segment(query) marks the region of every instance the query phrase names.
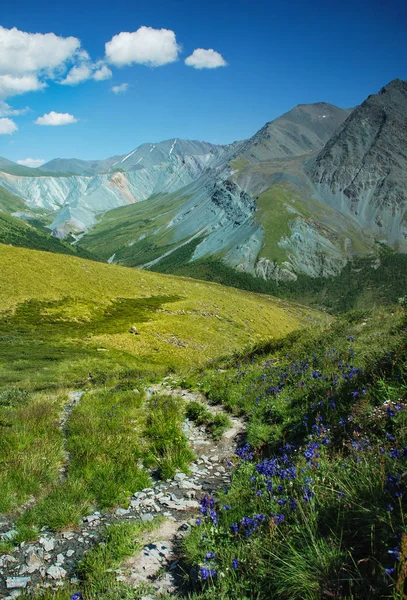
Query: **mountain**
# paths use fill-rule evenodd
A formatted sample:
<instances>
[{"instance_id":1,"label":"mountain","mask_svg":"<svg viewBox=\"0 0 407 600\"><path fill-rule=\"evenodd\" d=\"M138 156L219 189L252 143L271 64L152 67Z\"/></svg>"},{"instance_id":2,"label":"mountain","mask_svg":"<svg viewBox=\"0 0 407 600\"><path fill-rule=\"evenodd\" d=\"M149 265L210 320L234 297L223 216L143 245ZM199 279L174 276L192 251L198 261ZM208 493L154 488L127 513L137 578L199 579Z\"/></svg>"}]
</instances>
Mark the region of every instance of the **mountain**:
<instances>
[{"instance_id":1,"label":"mountain","mask_svg":"<svg viewBox=\"0 0 407 600\"><path fill-rule=\"evenodd\" d=\"M279 257L283 253L276 245L277 241L276 235L280 228L273 223L269 232L263 219L259 218L262 212L254 196L268 189L275 178L276 169L281 170L280 159L274 157L283 155L290 160L297 159L301 171L304 153L322 148L325 141L350 112L321 102L315 105L302 105L268 124L248 141L234 144L226 155L222 155L215 168L204 171L197 179L171 194L154 196L144 205L136 205L116 210L101 217L95 227L80 241L89 251L102 253L103 258L131 266L140 266L160 268L160 259L170 260L169 255L180 252L189 260L198 260L206 256L217 256L234 268L255 273L256 263L267 238L276 238L276 243L271 244ZM280 269L278 276L296 278L292 270ZM272 131L278 132L278 143L273 145ZM259 161L260 153L268 157L268 161ZM276 275L262 270L261 276ZM319 265L311 273L320 271ZM288 122L287 131L283 129ZM313 246L309 252L314 253Z\"/></svg>"},{"instance_id":2,"label":"mountain","mask_svg":"<svg viewBox=\"0 0 407 600\"><path fill-rule=\"evenodd\" d=\"M382 88L378 94L369 96L352 114L343 125L332 137L308 168L308 173L315 186L318 196L329 206L352 218L360 226L380 239L400 248L406 248L407 244L407 90L407 81L395 80Z\"/></svg>"},{"instance_id":3,"label":"mountain","mask_svg":"<svg viewBox=\"0 0 407 600\"><path fill-rule=\"evenodd\" d=\"M29 208L53 211L54 218L50 226L61 238L71 231L76 232L84 231L94 225L96 216L114 208L145 200L156 193L171 193L196 180L201 174L209 169L216 169L230 158L236 150L238 143L227 146L216 146L203 142L189 141L174 139L155 144L144 144L126 155L113 157L103 161L81 161L74 159L57 159L36 170L25 168L21 174L14 163L6 164L4 169L0 168L0 186L23 199Z\"/></svg>"},{"instance_id":4,"label":"mountain","mask_svg":"<svg viewBox=\"0 0 407 600\"><path fill-rule=\"evenodd\" d=\"M324 102L320 102L312 104L300 104L288 112L268 123L261 129L240 148L239 154L251 162L257 162L279 158L297 156L321 149L352 111L352 109L343 109Z\"/></svg>"},{"instance_id":5,"label":"mountain","mask_svg":"<svg viewBox=\"0 0 407 600\"><path fill-rule=\"evenodd\" d=\"M223 146L194 141L174 139L155 144L143 144L127 154L100 161L58 159L49 162L31 176L15 175L13 164L0 169L0 186L24 201L29 211L43 211L54 234L62 238L72 232L78 245L101 259L126 265L166 271L212 259L233 269L266 280L295 281L300 273L314 278L336 276L351 259L377 254L377 242L385 242L397 250L405 250L407 236L405 214L407 136L404 116L407 110L405 82L395 80L354 110L339 108L323 102L299 106L267 124L248 140Z\"/></svg>"}]
</instances>

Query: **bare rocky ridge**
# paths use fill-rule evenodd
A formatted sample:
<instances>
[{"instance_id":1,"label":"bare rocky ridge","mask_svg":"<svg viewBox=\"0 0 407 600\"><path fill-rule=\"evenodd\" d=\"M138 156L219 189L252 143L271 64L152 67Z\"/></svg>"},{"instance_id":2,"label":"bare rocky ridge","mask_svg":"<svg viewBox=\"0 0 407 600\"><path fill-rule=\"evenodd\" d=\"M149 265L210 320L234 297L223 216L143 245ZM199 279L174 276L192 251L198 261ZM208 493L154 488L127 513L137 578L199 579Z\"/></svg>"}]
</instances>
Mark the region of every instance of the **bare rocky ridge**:
<instances>
[{"instance_id":1,"label":"bare rocky ridge","mask_svg":"<svg viewBox=\"0 0 407 600\"><path fill-rule=\"evenodd\" d=\"M405 217L407 206L407 81L395 80L386 86L377 94L369 96L366 101L353 112L338 131L329 141L308 168L309 175L316 188L319 197L326 203L345 215L351 216L358 224L371 231L379 238L401 248L407 246L407 224Z\"/></svg>"},{"instance_id":2,"label":"bare rocky ridge","mask_svg":"<svg viewBox=\"0 0 407 600\"><path fill-rule=\"evenodd\" d=\"M306 154L321 149L352 111L352 109L345 109L323 102L311 104L300 104L288 112L268 123L251 138L238 150L240 155L246 158L251 162L257 162L279 158L292 157Z\"/></svg>"}]
</instances>

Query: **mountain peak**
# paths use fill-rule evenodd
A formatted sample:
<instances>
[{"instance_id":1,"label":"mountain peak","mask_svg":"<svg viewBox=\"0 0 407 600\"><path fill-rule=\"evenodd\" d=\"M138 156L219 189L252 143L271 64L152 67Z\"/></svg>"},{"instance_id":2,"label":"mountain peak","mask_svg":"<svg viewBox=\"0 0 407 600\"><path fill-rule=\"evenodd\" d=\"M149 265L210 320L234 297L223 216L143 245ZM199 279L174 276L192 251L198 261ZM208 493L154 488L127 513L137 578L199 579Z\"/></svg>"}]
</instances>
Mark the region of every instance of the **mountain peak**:
<instances>
[{"instance_id":1,"label":"mountain peak","mask_svg":"<svg viewBox=\"0 0 407 600\"><path fill-rule=\"evenodd\" d=\"M402 92L403 94L407 94L407 81L398 78L393 80L386 85L379 91L378 95L382 95L391 92Z\"/></svg>"}]
</instances>

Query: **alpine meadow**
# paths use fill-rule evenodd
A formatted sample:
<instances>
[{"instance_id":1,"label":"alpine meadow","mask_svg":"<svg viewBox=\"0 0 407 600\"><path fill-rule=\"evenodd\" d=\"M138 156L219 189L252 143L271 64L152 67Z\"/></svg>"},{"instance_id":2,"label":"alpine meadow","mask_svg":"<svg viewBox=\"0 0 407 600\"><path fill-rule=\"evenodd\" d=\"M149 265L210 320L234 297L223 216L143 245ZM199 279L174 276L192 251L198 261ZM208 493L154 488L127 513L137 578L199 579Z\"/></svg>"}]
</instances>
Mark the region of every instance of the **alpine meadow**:
<instances>
[{"instance_id":1,"label":"alpine meadow","mask_svg":"<svg viewBox=\"0 0 407 600\"><path fill-rule=\"evenodd\" d=\"M407 595L407 139L406 5L396 0L325 5L319 0L249 4L247 0L192 6L177 1L77 3L68 6L4 2L0 26L0 600L404 600Z\"/></svg>"}]
</instances>

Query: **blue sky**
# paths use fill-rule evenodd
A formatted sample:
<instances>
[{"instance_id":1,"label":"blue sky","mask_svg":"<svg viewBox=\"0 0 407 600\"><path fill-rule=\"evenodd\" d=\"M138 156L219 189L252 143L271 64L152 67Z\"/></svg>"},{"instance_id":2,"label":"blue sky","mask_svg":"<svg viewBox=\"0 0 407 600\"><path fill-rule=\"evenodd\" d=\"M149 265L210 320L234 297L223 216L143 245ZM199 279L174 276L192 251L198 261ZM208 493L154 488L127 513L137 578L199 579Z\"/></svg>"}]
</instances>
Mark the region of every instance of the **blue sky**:
<instances>
[{"instance_id":1,"label":"blue sky","mask_svg":"<svg viewBox=\"0 0 407 600\"><path fill-rule=\"evenodd\" d=\"M47 87L13 96L6 84L0 97L0 131L18 127L13 133L0 135L0 155L14 160L33 159L48 160L55 157L102 158L128 152L141 143L177 137L225 143L250 136L265 123L300 103L325 101L345 107L354 106L396 77L407 79L407 3L403 1L302 1L208 0L199 4L183 0L108 0L76 0L66 3L1 0L0 16L0 85L11 77L31 77ZM52 32L61 39L71 36L81 41L81 50L51 70L34 66L25 72L27 62L22 53L16 58L10 53L1 65L1 32L10 43L6 30L13 28L28 34ZM121 35L109 61L105 55L105 44L122 32L136 32L142 26L174 33L173 48L166 49L168 64L151 67L148 56L120 66L120 43L127 41ZM215 68L194 68L183 63L197 48L216 51L228 65ZM93 74L105 64L107 79L89 79L77 85L60 85L73 65L84 67ZM41 126L34 121L52 112L71 115L76 122L58 126ZM128 84L127 91L115 95L111 87ZM50 63L56 54L51 43L48 50ZM37 38L37 52L42 51L41 38ZM183 48L170 58L176 44ZM11 113L29 107L25 115Z\"/></svg>"}]
</instances>

